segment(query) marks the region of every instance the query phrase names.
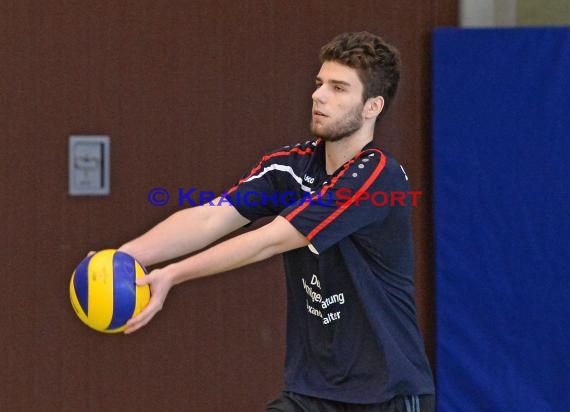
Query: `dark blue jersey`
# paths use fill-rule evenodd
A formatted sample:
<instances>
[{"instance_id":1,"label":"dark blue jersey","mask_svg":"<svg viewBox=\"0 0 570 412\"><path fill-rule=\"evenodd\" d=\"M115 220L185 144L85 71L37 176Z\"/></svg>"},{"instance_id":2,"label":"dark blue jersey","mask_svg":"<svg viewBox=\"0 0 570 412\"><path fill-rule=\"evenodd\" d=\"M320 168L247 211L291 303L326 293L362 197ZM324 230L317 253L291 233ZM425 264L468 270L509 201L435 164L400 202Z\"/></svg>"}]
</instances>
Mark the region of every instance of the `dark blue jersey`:
<instances>
[{"instance_id":1,"label":"dark blue jersey","mask_svg":"<svg viewBox=\"0 0 570 412\"><path fill-rule=\"evenodd\" d=\"M228 198L242 215L252 221L265 216L282 215L311 242L309 246L286 252L284 258L287 281L287 349L285 367L285 390L302 394L349 403L379 403L398 395L418 395L434 393L432 376L417 323L414 299L411 223L411 206L415 199L409 192L407 178L401 166L388 154L371 142L330 176L325 171L324 142L318 140L280 149L264 156L258 165L234 187L228 191Z\"/></svg>"}]
</instances>

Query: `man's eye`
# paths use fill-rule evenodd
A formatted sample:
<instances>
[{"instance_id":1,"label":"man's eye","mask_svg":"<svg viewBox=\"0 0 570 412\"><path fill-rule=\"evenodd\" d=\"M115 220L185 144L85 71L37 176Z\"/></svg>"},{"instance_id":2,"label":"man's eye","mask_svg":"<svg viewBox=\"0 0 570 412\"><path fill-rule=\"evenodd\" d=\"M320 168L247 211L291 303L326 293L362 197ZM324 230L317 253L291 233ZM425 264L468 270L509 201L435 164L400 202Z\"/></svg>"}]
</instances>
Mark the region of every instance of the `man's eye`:
<instances>
[{"instance_id":1,"label":"man's eye","mask_svg":"<svg viewBox=\"0 0 570 412\"><path fill-rule=\"evenodd\" d=\"M335 91L344 91L344 90L343 88L339 86L336 86L334 87Z\"/></svg>"}]
</instances>

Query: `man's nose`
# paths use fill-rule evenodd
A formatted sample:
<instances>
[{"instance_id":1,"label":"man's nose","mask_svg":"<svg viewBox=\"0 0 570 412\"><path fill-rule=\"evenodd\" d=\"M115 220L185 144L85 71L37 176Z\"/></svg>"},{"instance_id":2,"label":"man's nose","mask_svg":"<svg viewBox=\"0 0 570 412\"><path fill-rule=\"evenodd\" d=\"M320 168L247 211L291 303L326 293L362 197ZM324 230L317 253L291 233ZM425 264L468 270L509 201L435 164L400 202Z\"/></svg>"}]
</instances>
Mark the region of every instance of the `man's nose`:
<instances>
[{"instance_id":1,"label":"man's nose","mask_svg":"<svg viewBox=\"0 0 570 412\"><path fill-rule=\"evenodd\" d=\"M312 96L312 100L315 102L322 103L326 102L327 96L324 86L320 86L313 92Z\"/></svg>"}]
</instances>

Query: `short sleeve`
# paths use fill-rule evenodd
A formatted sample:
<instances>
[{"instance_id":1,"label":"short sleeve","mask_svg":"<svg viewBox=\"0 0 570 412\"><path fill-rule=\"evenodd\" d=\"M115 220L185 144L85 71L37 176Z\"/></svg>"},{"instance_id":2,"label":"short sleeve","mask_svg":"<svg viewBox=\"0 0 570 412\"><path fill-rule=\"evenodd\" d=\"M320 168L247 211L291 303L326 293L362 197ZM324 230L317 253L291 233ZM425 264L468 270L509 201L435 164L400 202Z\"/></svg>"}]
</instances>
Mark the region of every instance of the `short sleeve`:
<instances>
[{"instance_id":1,"label":"short sleeve","mask_svg":"<svg viewBox=\"0 0 570 412\"><path fill-rule=\"evenodd\" d=\"M407 178L402 168L394 159L377 149L370 149L364 151L356 158L347 163L319 192L300 204L293 205L282 211L281 215L285 218L298 230L305 235L317 253L321 253L334 244L364 227L373 223L381 223L394 208L401 208L400 212L409 207L409 199L405 199L408 189Z\"/></svg>"},{"instance_id":2,"label":"short sleeve","mask_svg":"<svg viewBox=\"0 0 570 412\"><path fill-rule=\"evenodd\" d=\"M241 215L252 221L265 217L279 215L286 206L284 202L280 201L282 193L287 192L291 186L291 180L300 180L292 168L301 159L309 157L313 153L314 147L310 143L303 146L297 145L293 147L287 146L264 155L260 161L230 189L226 191L223 195L238 211Z\"/></svg>"}]
</instances>

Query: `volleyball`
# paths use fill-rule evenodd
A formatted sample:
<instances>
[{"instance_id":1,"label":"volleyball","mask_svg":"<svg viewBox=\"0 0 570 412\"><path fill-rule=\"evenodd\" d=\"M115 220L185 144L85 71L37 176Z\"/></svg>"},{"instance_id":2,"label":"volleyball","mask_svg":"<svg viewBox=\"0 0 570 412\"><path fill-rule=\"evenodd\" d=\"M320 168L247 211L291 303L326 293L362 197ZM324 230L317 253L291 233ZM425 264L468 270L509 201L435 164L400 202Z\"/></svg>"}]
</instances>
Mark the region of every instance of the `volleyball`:
<instances>
[{"instance_id":1,"label":"volleyball","mask_svg":"<svg viewBox=\"0 0 570 412\"><path fill-rule=\"evenodd\" d=\"M125 329L127 321L142 310L147 305L150 298L150 289L148 285L139 286L135 284L135 280L146 275L146 271L141 264L128 254L112 249L106 249L85 258L77 267L71 277L69 288L71 303L79 319L91 328L104 333L116 333L121 332Z\"/></svg>"}]
</instances>

